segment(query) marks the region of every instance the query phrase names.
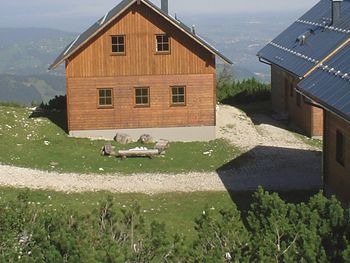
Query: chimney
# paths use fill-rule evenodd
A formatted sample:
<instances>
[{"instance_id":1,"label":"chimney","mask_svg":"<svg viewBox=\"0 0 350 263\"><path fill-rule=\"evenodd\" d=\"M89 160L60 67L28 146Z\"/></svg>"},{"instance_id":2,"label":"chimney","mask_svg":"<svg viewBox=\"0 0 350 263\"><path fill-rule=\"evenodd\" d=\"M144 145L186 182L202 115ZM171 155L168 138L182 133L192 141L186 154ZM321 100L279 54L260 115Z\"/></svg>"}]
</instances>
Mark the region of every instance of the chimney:
<instances>
[{"instance_id":1,"label":"chimney","mask_svg":"<svg viewBox=\"0 0 350 263\"><path fill-rule=\"evenodd\" d=\"M333 25L338 22L341 18L341 9L343 0L332 0L332 25Z\"/></svg>"},{"instance_id":2,"label":"chimney","mask_svg":"<svg viewBox=\"0 0 350 263\"><path fill-rule=\"evenodd\" d=\"M164 13L168 14L168 0L161 0L161 9Z\"/></svg>"},{"instance_id":3,"label":"chimney","mask_svg":"<svg viewBox=\"0 0 350 263\"><path fill-rule=\"evenodd\" d=\"M192 30L191 28L192 34L196 35L194 34L196 34L196 29L195 25L192 25Z\"/></svg>"}]
</instances>

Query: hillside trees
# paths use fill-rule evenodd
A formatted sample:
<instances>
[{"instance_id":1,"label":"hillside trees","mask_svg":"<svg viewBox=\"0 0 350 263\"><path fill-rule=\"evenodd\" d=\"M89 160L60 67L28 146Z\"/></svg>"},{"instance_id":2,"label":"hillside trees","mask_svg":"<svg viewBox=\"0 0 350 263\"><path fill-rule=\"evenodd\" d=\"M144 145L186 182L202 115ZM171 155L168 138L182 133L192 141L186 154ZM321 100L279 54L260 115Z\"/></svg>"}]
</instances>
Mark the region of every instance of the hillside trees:
<instances>
[{"instance_id":1,"label":"hillside trees","mask_svg":"<svg viewBox=\"0 0 350 263\"><path fill-rule=\"evenodd\" d=\"M237 104L242 104L263 101L269 100L271 95L271 85L257 81L255 78L252 78L240 81L236 81L229 68L224 67L222 71L218 74L216 86L217 86L217 101L226 104L234 105Z\"/></svg>"},{"instance_id":2,"label":"hillside trees","mask_svg":"<svg viewBox=\"0 0 350 263\"><path fill-rule=\"evenodd\" d=\"M196 237L193 242L180 235L173 236L169 235L165 224L154 222L146 225L140 212L140 207L136 204L127 209L116 209L112 199L108 199L100 205L99 209L86 214L64 208L58 209L44 207L30 202L25 194L20 195L16 201L0 203L0 262L174 262L348 262L350 254L350 209L344 209L335 198L328 199L320 193L311 198L307 203L293 204L284 202L277 194L265 192L260 188L254 195L254 201L243 223L240 213L236 207L217 211L207 207L195 222Z\"/></svg>"}]
</instances>

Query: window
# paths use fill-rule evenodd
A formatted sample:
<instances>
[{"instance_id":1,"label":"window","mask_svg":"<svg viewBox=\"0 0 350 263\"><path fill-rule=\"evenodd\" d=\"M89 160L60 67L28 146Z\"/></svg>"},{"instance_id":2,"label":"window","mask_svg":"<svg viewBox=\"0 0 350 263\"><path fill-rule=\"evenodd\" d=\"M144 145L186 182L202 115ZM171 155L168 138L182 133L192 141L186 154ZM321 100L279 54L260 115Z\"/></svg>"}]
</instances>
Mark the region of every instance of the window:
<instances>
[{"instance_id":1,"label":"window","mask_svg":"<svg viewBox=\"0 0 350 263\"><path fill-rule=\"evenodd\" d=\"M162 34L164 35L156 35L156 51L160 53L166 53L170 52L170 37L168 35Z\"/></svg>"},{"instance_id":2,"label":"window","mask_svg":"<svg viewBox=\"0 0 350 263\"><path fill-rule=\"evenodd\" d=\"M184 106L186 103L186 94L185 89L187 89L183 86L179 87L171 87L171 101L172 105L177 105Z\"/></svg>"},{"instance_id":3,"label":"window","mask_svg":"<svg viewBox=\"0 0 350 263\"><path fill-rule=\"evenodd\" d=\"M135 105L138 106L143 106L148 107L150 104L150 98L149 87L141 87L139 88L135 88Z\"/></svg>"},{"instance_id":4,"label":"window","mask_svg":"<svg viewBox=\"0 0 350 263\"><path fill-rule=\"evenodd\" d=\"M294 95L294 88L293 84L290 84L290 97L293 97Z\"/></svg>"},{"instance_id":5,"label":"window","mask_svg":"<svg viewBox=\"0 0 350 263\"><path fill-rule=\"evenodd\" d=\"M298 91L296 94L296 102L297 106L301 107L301 98L302 98L300 93Z\"/></svg>"},{"instance_id":6,"label":"window","mask_svg":"<svg viewBox=\"0 0 350 263\"><path fill-rule=\"evenodd\" d=\"M115 54L125 54L125 36L123 35L119 35L117 36L113 36L111 37L112 45L112 53Z\"/></svg>"},{"instance_id":7,"label":"window","mask_svg":"<svg viewBox=\"0 0 350 263\"><path fill-rule=\"evenodd\" d=\"M98 91L99 99L98 104L99 102L99 107L113 107L113 102L112 89L99 89Z\"/></svg>"},{"instance_id":8,"label":"window","mask_svg":"<svg viewBox=\"0 0 350 263\"><path fill-rule=\"evenodd\" d=\"M343 133L338 130L337 129L336 136L336 158L337 162L343 166L344 166L345 154L345 143Z\"/></svg>"}]
</instances>

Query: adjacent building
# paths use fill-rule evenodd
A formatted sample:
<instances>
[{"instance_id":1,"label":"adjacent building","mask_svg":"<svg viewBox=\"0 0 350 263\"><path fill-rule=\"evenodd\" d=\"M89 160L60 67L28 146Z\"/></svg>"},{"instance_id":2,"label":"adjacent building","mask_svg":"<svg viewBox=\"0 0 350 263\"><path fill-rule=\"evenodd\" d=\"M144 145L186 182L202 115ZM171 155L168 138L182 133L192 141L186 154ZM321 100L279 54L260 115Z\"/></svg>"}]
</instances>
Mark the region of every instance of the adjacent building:
<instances>
[{"instance_id":1,"label":"adjacent building","mask_svg":"<svg viewBox=\"0 0 350 263\"><path fill-rule=\"evenodd\" d=\"M65 62L66 71L68 128L70 135L81 137L101 137L110 139L117 133L126 133L136 138L145 133L151 134L155 138L186 141L207 140L215 139L216 111L216 89L215 85L216 69L216 56L227 63L233 64L230 60L196 34L194 27L188 27L178 20L168 14L168 0L162 0L161 9L147 0L123 0L120 4L107 13L86 31L77 37L62 53L49 68L53 69Z\"/></svg>"},{"instance_id":2,"label":"adjacent building","mask_svg":"<svg viewBox=\"0 0 350 263\"><path fill-rule=\"evenodd\" d=\"M324 175L324 185L326 190L337 195L343 201L350 202L350 108L350 37L344 46L320 65L309 76L299 83L299 89L302 94L308 98L317 102L325 109L324 120L324 159L323 163Z\"/></svg>"},{"instance_id":3,"label":"adjacent building","mask_svg":"<svg viewBox=\"0 0 350 263\"><path fill-rule=\"evenodd\" d=\"M278 113L284 118L288 118L293 123L306 135L311 137L323 135L323 112L316 103L298 92L296 88L300 81L306 78L320 65L330 56L343 46L345 41L349 38L350 28L350 2L347 0L321 0L305 14L297 20L288 28L261 50L258 54L260 61L269 64L271 68L272 102L273 110Z\"/></svg>"}]
</instances>

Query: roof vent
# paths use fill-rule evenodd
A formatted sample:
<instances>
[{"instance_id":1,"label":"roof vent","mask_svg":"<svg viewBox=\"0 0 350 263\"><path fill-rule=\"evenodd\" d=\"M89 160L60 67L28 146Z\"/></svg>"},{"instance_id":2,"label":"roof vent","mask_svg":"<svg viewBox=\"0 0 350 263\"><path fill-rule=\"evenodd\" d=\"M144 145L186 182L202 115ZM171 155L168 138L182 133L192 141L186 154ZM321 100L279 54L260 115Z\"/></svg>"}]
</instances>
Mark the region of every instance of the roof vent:
<instances>
[{"instance_id":1,"label":"roof vent","mask_svg":"<svg viewBox=\"0 0 350 263\"><path fill-rule=\"evenodd\" d=\"M161 9L164 13L168 14L168 0L161 0Z\"/></svg>"},{"instance_id":2,"label":"roof vent","mask_svg":"<svg viewBox=\"0 0 350 263\"><path fill-rule=\"evenodd\" d=\"M331 24L333 25L339 21L341 17L341 9L343 0L332 0L332 22Z\"/></svg>"},{"instance_id":3,"label":"roof vent","mask_svg":"<svg viewBox=\"0 0 350 263\"><path fill-rule=\"evenodd\" d=\"M307 44L306 43L306 41L314 32L315 31L311 29L309 30L297 37L296 41L301 45Z\"/></svg>"}]
</instances>

